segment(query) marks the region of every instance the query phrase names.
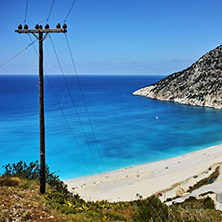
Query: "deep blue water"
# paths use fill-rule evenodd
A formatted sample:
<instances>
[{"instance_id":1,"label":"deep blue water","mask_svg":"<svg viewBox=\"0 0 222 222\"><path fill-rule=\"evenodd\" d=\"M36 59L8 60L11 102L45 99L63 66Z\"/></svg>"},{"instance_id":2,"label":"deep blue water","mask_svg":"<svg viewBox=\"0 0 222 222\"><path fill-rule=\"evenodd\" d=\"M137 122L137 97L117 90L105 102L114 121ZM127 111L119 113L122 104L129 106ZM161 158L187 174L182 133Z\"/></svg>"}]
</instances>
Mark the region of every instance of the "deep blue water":
<instances>
[{"instance_id":1,"label":"deep blue water","mask_svg":"<svg viewBox=\"0 0 222 222\"><path fill-rule=\"evenodd\" d=\"M63 76L49 76L45 81L45 107L46 141L46 161L52 171L56 171L62 180L116 169L137 164L168 158L222 143L222 111L210 108L196 107L178 104L170 102L159 101L132 95L135 90L160 80L162 76L78 76L84 98L83 99L76 76L65 76L69 88L69 92ZM17 76L0 76L0 166L10 163L15 163L21 160L28 162L39 160L39 126L38 93L38 76ZM0 169L1 174L4 168Z\"/></svg>"}]
</instances>

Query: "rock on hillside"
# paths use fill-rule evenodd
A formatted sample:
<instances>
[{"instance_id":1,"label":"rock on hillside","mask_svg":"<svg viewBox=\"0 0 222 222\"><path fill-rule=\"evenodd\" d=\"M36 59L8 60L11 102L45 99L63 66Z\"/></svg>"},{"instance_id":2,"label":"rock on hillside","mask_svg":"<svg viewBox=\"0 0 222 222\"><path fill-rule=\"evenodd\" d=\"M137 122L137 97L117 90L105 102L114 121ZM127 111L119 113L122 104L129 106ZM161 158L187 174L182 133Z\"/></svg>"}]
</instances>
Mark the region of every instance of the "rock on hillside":
<instances>
[{"instance_id":1,"label":"rock on hillside","mask_svg":"<svg viewBox=\"0 0 222 222\"><path fill-rule=\"evenodd\" d=\"M199 106L211 107L215 108L220 109L222 108L222 45L207 53L203 56L196 62L186 69L182 71L170 75L156 83L146 87L140 89L132 94L135 95L143 96L155 99L169 101L173 101L178 103Z\"/></svg>"}]
</instances>

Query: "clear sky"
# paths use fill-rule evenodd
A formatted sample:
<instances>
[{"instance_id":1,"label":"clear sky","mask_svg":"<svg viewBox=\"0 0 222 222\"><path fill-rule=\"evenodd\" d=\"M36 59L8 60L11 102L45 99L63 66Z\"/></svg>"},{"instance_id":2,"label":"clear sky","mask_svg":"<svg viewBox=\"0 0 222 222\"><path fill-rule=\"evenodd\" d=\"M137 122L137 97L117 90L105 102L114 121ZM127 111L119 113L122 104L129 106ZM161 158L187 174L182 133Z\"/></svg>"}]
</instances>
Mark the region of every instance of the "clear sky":
<instances>
[{"instance_id":1,"label":"clear sky","mask_svg":"<svg viewBox=\"0 0 222 222\"><path fill-rule=\"evenodd\" d=\"M207 52L222 44L222 0L93 0L77 0L67 20L68 31L67 34L75 61L78 74L123 74L146 75L167 75L185 69ZM25 17L27 0L0 0L0 21L1 25L0 46L0 66L31 43L28 34L19 34L14 32L18 25L24 21ZM32 46L0 69L0 74L38 74L38 58ZM47 19L53 0L29 0L27 14L26 22L30 28L34 28L35 24ZM62 32L61 34L51 34L51 35L63 69L66 74L73 73L73 68L69 53L65 36ZM59 21L63 23L74 0L56 0L48 23L53 29ZM48 74L61 74L49 37L44 42L44 66ZM35 44L38 50L38 43ZM41 24L45 25L45 21Z\"/></svg>"}]
</instances>

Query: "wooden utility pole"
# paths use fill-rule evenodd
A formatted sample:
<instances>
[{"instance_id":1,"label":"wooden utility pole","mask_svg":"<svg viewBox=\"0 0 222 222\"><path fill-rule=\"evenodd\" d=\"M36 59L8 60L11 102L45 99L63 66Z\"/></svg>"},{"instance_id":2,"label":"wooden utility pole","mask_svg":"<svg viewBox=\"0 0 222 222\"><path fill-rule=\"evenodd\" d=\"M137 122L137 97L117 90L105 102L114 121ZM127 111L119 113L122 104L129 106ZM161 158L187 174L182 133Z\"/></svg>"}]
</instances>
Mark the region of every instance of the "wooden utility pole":
<instances>
[{"instance_id":1,"label":"wooden utility pole","mask_svg":"<svg viewBox=\"0 0 222 222\"><path fill-rule=\"evenodd\" d=\"M35 36L39 43L39 112L40 132L40 191L42 194L45 193L45 179L46 181L45 174L45 135L44 114L44 91L43 70L43 42L47 36L51 33L66 33L67 31L67 27L64 23L63 28L61 28L60 24L57 24L56 29L49 29L49 25L47 24L44 30L41 25L37 25L36 24L35 29L28 29L28 25L25 25L23 30L21 25L19 25L17 30L14 31L19 33L19 34L23 33L28 34L26 33L31 33ZM45 34L44 36L42 35Z\"/></svg>"}]
</instances>

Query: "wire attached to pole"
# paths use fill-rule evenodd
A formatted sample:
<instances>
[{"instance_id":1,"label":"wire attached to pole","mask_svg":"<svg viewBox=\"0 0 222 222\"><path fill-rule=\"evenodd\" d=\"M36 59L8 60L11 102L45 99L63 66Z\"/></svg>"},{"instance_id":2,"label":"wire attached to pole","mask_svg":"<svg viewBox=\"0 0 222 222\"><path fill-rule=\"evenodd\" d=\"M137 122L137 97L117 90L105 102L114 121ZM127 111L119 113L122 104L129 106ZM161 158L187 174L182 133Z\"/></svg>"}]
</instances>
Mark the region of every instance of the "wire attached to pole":
<instances>
[{"instance_id":1,"label":"wire attached to pole","mask_svg":"<svg viewBox=\"0 0 222 222\"><path fill-rule=\"evenodd\" d=\"M89 172L91 176L92 174L92 173L88 164L87 163L87 162L80 148L75 136L74 135L73 131L65 114L61 104L59 101L58 97L57 96L50 80L48 74L47 74L45 69L44 68L44 73L45 73L49 84L51 88L57 102L59 106L64 118L69 129L76 144L79 150L85 164L88 169ZM34 44L33 46L37 56L39 56L39 55L35 46ZM31 35L28 33L30 40L32 41Z\"/></svg>"},{"instance_id":2,"label":"wire attached to pole","mask_svg":"<svg viewBox=\"0 0 222 222\"><path fill-rule=\"evenodd\" d=\"M74 0L72 6L71 6L69 11L64 21L64 24L66 22L72 10L74 5L75 5L76 1L77 0Z\"/></svg>"},{"instance_id":3,"label":"wire attached to pole","mask_svg":"<svg viewBox=\"0 0 222 222\"><path fill-rule=\"evenodd\" d=\"M84 105L86 112L87 116L90 126L93 137L94 140L96 145L97 151L99 155L99 157L104 173L105 175L106 173L106 172L102 158L101 154L97 141L94 130L93 126L88 110L86 103L86 102L83 92L80 82L77 72L76 66L74 60L72 52L67 35L65 34L66 39L70 55L73 67L77 80L81 94ZM109 183L108 184L109 189L112 193L111 189L112 190Z\"/></svg>"},{"instance_id":4,"label":"wire attached to pole","mask_svg":"<svg viewBox=\"0 0 222 222\"><path fill-rule=\"evenodd\" d=\"M29 0L27 0L26 5L25 14L25 18L23 22L20 24L25 23L26 23L27 18L28 6Z\"/></svg>"},{"instance_id":5,"label":"wire attached to pole","mask_svg":"<svg viewBox=\"0 0 222 222\"><path fill-rule=\"evenodd\" d=\"M61 64L59 60L58 55L55 49L52 39L50 35L49 37L51 41L52 46L54 50L55 56L56 54L57 61L59 65L68 91L74 108L78 119L83 133L89 148L89 150L91 154L93 160L96 168L98 172L99 176L100 175L102 181L102 179L101 174L99 170L93 153L85 132L78 113L76 109L76 107L73 100L69 87L64 74ZM66 117L64 116L71 132L73 137L74 138L78 148L81 154L84 161L88 168L90 168L89 167L83 154L82 151L79 146L76 140L73 132L70 126ZM111 191L110 185L108 182L109 190ZM103 166L103 170L104 168L103 162L101 162ZM99 152L100 157L101 159L101 156ZM98 149L98 145L97 143L97 147ZM94 136L95 138L95 135ZM92 173L91 174L92 176Z\"/></svg>"},{"instance_id":6,"label":"wire attached to pole","mask_svg":"<svg viewBox=\"0 0 222 222\"><path fill-rule=\"evenodd\" d=\"M55 0L53 0L49 13L48 17L46 21L46 23L47 23L51 15L52 10L55 2Z\"/></svg>"},{"instance_id":7,"label":"wire attached to pole","mask_svg":"<svg viewBox=\"0 0 222 222\"><path fill-rule=\"evenodd\" d=\"M90 151L92 157L96 168L99 174L100 172L97 165L95 158L90 145L88 140L84 129L78 113L72 96L66 79L60 62L53 42L51 36L49 36L54 52L56 56L57 61L58 63L63 76L66 86L67 89L72 102L73 108L74 106L75 112L77 117L81 128L85 138Z\"/></svg>"},{"instance_id":8,"label":"wire attached to pole","mask_svg":"<svg viewBox=\"0 0 222 222\"><path fill-rule=\"evenodd\" d=\"M0 68L1 68L5 65L16 57L20 54L27 49L36 42L36 40L31 43L25 48L18 53L10 59L1 65L0 64Z\"/></svg>"},{"instance_id":9,"label":"wire attached to pole","mask_svg":"<svg viewBox=\"0 0 222 222\"><path fill-rule=\"evenodd\" d=\"M69 42L67 35L65 34L66 39L68 47L72 62L73 68L77 78L77 80L80 90L83 101L86 111L87 116L90 126L93 136L95 143L96 143L97 151L99 155L100 160L103 168L103 171L106 172L102 159L101 155L96 138L93 127L89 114L85 99L82 89L79 78L77 74L77 70L75 64L73 56Z\"/></svg>"}]
</instances>

